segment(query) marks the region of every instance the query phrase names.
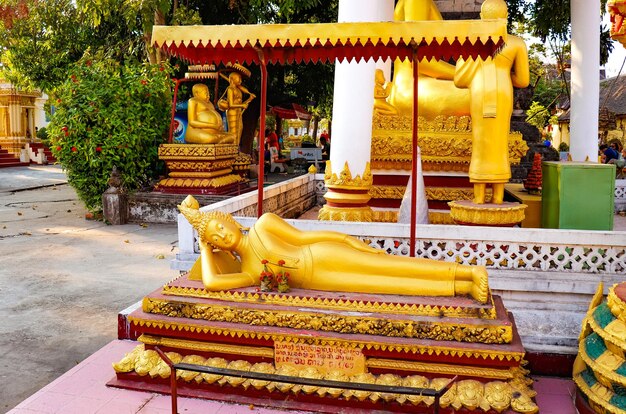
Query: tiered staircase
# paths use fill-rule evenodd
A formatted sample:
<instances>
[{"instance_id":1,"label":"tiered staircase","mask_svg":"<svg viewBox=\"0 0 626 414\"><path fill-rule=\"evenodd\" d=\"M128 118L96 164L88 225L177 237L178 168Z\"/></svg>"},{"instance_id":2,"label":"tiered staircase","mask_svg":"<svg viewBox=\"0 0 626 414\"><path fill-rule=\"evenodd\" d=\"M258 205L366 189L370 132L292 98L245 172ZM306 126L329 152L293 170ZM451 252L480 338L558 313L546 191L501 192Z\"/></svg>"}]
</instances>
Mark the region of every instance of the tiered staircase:
<instances>
[{"instance_id":1,"label":"tiered staircase","mask_svg":"<svg viewBox=\"0 0 626 414\"><path fill-rule=\"evenodd\" d=\"M27 166L30 164L21 162L19 158L8 152L8 150L0 148L0 168L8 167Z\"/></svg>"},{"instance_id":2,"label":"tiered staircase","mask_svg":"<svg viewBox=\"0 0 626 414\"><path fill-rule=\"evenodd\" d=\"M41 143L28 143L27 148L31 162L34 162L38 164L42 164L43 163L38 155L39 153L39 148L43 149L43 153L48 164L54 164L57 160L53 155L51 151L45 144Z\"/></svg>"}]
</instances>

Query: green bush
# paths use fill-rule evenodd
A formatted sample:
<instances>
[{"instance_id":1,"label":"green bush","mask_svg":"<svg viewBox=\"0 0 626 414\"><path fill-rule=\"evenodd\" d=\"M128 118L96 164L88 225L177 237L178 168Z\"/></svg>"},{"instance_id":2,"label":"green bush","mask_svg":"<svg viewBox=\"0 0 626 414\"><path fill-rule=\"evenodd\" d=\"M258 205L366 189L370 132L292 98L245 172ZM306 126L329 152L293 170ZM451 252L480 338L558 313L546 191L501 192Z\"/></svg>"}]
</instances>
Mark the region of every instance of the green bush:
<instances>
[{"instance_id":1,"label":"green bush","mask_svg":"<svg viewBox=\"0 0 626 414\"><path fill-rule=\"evenodd\" d=\"M69 183L74 187L89 211L98 212L102 209L101 195L106 190L112 167L116 166L121 175L124 188L131 191L148 183L155 173L158 160L157 153L159 144L163 142L169 126L171 106L171 90L170 69L168 65L153 65L130 62L122 64L104 56L94 57L86 56L68 72L68 79L55 91L52 103L57 109L47 129L52 152L66 171Z\"/></svg>"}]
</instances>

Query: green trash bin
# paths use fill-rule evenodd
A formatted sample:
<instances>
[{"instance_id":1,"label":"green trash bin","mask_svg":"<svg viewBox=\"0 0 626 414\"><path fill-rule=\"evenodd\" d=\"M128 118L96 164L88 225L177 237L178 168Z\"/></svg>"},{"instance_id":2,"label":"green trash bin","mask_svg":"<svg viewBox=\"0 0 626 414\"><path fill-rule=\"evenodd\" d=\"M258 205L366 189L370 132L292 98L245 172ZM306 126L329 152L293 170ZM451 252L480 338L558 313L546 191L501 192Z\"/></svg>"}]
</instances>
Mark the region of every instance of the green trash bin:
<instances>
[{"instance_id":1,"label":"green trash bin","mask_svg":"<svg viewBox=\"0 0 626 414\"><path fill-rule=\"evenodd\" d=\"M611 164L601 164L581 162L567 162L545 161L542 165L542 228L597 230L612 230L614 213L615 166Z\"/></svg>"}]
</instances>

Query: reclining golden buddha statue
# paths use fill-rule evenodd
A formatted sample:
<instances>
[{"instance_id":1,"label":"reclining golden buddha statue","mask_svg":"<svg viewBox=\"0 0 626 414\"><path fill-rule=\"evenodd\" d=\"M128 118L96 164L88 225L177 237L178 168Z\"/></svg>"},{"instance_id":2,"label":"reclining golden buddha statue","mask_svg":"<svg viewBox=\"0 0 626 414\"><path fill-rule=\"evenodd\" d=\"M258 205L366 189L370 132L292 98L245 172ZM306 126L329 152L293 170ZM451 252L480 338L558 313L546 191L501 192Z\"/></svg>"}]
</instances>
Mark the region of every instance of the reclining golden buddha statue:
<instances>
[{"instance_id":1,"label":"reclining golden buddha statue","mask_svg":"<svg viewBox=\"0 0 626 414\"><path fill-rule=\"evenodd\" d=\"M190 271L190 279L201 279L207 290L216 291L254 286L259 284L259 276L266 266L276 269L280 266L290 273L290 285L295 288L333 291L428 296L444 296L469 295L480 303L486 303L489 297L488 274L483 266L470 266L428 259L390 255L381 250L373 248L354 237L333 231L301 231L287 223L275 214L267 213L260 217L250 229L244 228L228 214L220 212L200 212L198 201L189 195L178 208L197 231L201 256Z\"/></svg>"}]
</instances>

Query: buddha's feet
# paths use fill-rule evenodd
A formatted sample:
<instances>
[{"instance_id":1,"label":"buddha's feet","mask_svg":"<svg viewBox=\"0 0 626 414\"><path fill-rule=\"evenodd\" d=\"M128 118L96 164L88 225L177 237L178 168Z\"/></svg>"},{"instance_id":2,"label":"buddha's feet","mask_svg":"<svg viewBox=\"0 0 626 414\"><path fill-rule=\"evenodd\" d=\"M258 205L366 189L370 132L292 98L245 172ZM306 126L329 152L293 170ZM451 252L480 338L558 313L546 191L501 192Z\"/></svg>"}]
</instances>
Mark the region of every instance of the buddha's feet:
<instances>
[{"instance_id":1,"label":"buddha's feet","mask_svg":"<svg viewBox=\"0 0 626 414\"><path fill-rule=\"evenodd\" d=\"M481 303L486 303L488 299L489 295L488 273L485 267L481 266L472 266L472 279L473 283L471 293L472 297L476 300Z\"/></svg>"}]
</instances>

